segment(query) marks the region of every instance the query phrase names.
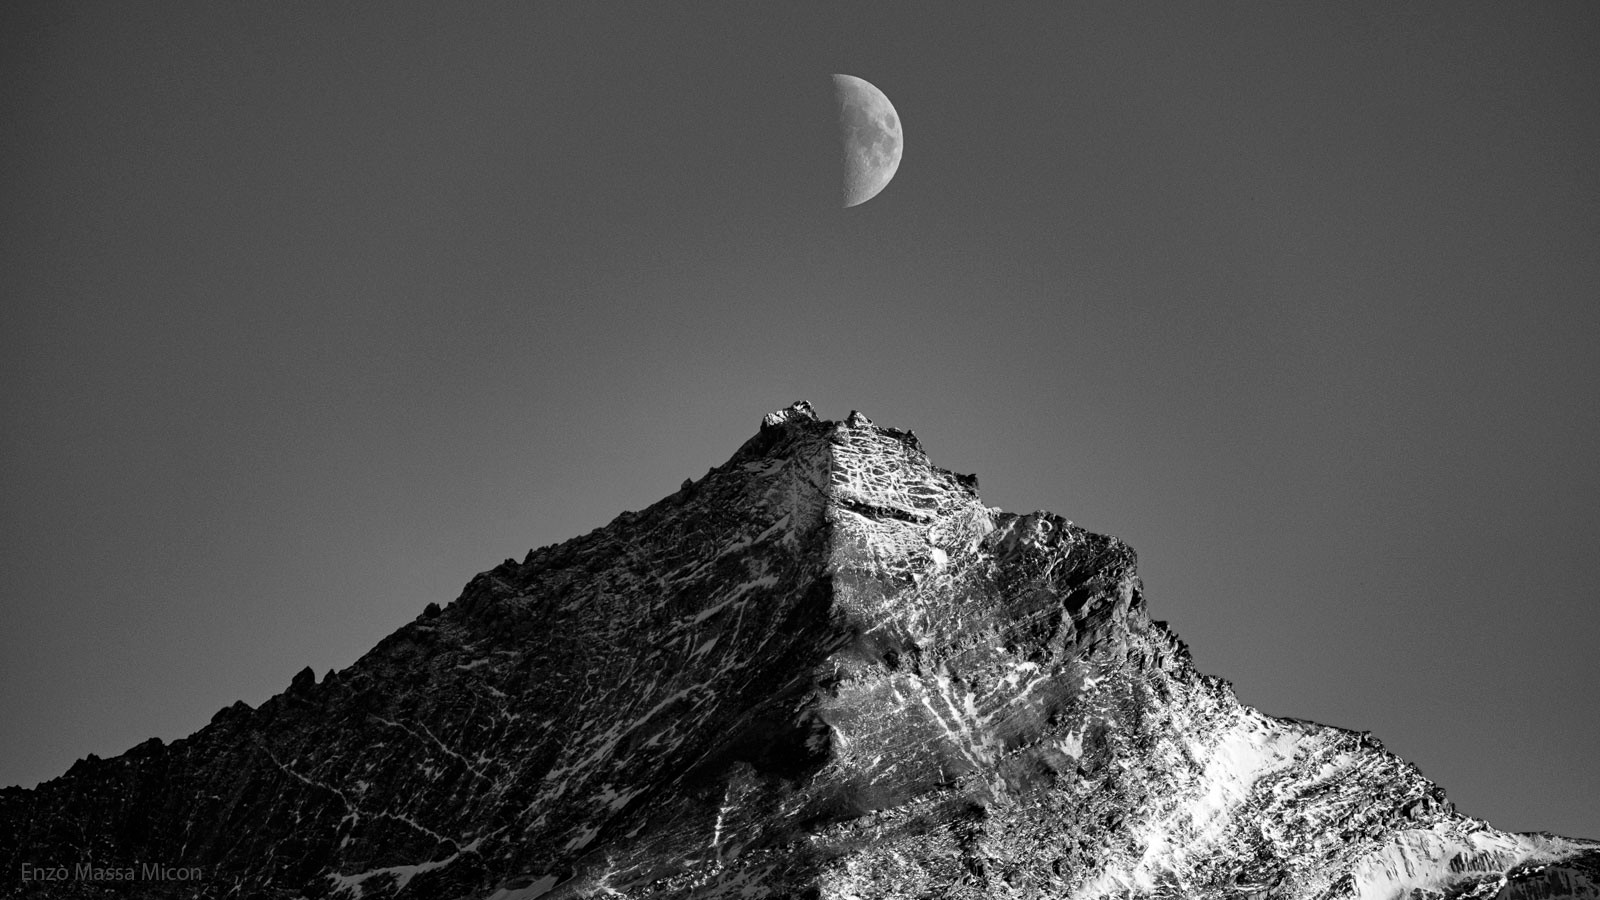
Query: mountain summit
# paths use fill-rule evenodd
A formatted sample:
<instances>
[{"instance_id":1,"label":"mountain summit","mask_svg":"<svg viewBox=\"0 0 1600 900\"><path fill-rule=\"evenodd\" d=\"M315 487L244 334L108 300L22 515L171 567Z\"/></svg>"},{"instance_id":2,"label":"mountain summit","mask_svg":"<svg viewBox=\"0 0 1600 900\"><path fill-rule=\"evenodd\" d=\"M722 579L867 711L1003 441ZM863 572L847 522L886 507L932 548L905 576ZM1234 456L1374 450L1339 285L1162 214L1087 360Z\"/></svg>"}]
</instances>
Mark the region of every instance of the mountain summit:
<instances>
[{"instance_id":1,"label":"mountain summit","mask_svg":"<svg viewBox=\"0 0 1600 900\"><path fill-rule=\"evenodd\" d=\"M167 744L153 739L114 759L87 758L38 788L0 791L0 890L15 896L532 898L621 897L1506 898L1600 897L1600 842L1502 832L1455 812L1438 787L1366 734L1263 714L1238 702L1226 682L1198 673L1178 637L1147 614L1131 547L1044 512L1016 515L983 505L975 479L933 466L912 433L876 425L858 413L833 423L800 402L770 415L730 460L650 507L476 576L448 608L432 605L348 668L318 681L309 669L257 709L236 702L195 735Z\"/></svg>"}]
</instances>

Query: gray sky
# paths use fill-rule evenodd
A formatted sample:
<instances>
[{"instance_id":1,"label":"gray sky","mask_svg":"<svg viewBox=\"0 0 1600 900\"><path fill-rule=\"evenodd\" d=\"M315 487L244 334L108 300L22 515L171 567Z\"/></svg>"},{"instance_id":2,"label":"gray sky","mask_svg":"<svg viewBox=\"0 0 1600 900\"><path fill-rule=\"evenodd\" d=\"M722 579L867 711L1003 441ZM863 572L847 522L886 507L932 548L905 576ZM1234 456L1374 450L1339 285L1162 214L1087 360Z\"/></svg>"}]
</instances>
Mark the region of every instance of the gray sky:
<instances>
[{"instance_id":1,"label":"gray sky","mask_svg":"<svg viewBox=\"0 0 1600 900\"><path fill-rule=\"evenodd\" d=\"M1600 677L1597 673L1600 389L1600 5L1545 3L1127 5L299 4L48 4L0 5L0 613L0 783L35 784L83 757L194 732L234 699L259 704L303 666L343 667L431 601L450 601L473 573L647 505L727 458L770 410L804 398L835 419L856 407L882 424L916 429L938 465L979 473L987 502L1015 511L1052 510L1137 547L1151 610L1185 637L1200 664L1265 711L1369 730L1444 786L1460 808L1502 826L1600 837ZM887 190L859 208L835 209L829 74L863 76L890 96L905 123L905 159Z\"/></svg>"}]
</instances>

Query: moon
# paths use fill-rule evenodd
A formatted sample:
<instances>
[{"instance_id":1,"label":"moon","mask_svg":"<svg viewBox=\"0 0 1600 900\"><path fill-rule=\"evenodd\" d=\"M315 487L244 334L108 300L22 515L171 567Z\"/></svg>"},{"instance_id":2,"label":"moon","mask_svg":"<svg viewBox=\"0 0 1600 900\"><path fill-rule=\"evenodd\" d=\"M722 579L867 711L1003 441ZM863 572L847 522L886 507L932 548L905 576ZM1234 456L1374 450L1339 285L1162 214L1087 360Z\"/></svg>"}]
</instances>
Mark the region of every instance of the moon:
<instances>
[{"instance_id":1,"label":"moon","mask_svg":"<svg viewBox=\"0 0 1600 900\"><path fill-rule=\"evenodd\" d=\"M842 206L848 208L865 202L880 193L894 176L900 163L903 144L901 122L892 104L878 88L861 78L834 73L833 80L838 115L842 158Z\"/></svg>"}]
</instances>

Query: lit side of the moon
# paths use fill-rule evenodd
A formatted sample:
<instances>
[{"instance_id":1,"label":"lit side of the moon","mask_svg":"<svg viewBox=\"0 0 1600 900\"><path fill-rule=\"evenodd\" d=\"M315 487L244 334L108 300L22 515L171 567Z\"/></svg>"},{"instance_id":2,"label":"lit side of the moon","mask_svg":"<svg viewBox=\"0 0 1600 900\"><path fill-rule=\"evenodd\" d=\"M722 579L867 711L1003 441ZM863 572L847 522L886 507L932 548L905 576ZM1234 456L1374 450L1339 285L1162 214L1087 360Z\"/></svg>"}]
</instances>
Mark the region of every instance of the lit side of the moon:
<instances>
[{"instance_id":1,"label":"lit side of the moon","mask_svg":"<svg viewBox=\"0 0 1600 900\"><path fill-rule=\"evenodd\" d=\"M839 121L842 156L842 206L849 207L865 202L881 192L897 172L902 153L902 130L899 117L887 97L868 81L849 75L835 74L833 78Z\"/></svg>"}]
</instances>

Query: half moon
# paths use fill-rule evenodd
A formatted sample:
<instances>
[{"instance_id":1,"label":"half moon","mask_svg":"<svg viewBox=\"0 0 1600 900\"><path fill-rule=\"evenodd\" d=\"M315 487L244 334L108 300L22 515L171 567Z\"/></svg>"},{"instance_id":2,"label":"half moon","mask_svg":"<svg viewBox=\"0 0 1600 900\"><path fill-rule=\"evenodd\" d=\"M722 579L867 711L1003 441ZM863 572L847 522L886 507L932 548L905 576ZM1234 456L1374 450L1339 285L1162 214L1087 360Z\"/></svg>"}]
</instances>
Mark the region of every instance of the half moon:
<instances>
[{"instance_id":1,"label":"half moon","mask_svg":"<svg viewBox=\"0 0 1600 900\"><path fill-rule=\"evenodd\" d=\"M851 207L867 201L882 191L896 173L902 154L902 132L900 120L888 98L872 84L860 78L834 73L833 78L838 113L842 154L842 207Z\"/></svg>"}]
</instances>

